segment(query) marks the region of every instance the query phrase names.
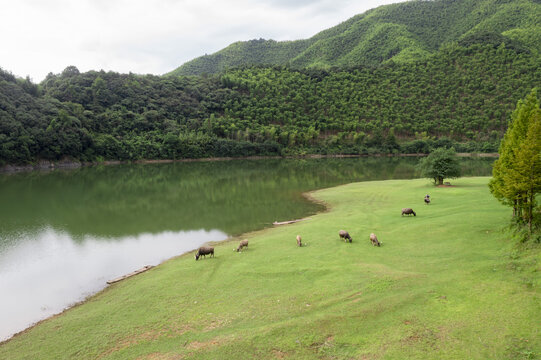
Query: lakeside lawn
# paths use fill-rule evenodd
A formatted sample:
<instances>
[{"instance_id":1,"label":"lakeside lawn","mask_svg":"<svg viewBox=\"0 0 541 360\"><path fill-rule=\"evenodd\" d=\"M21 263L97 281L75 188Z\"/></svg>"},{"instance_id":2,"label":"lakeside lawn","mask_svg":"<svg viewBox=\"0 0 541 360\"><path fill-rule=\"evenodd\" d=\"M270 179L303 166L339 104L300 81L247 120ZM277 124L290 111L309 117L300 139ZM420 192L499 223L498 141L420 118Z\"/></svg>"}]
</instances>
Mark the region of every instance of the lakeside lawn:
<instances>
[{"instance_id":1,"label":"lakeside lawn","mask_svg":"<svg viewBox=\"0 0 541 360\"><path fill-rule=\"evenodd\" d=\"M84 303L41 323L0 346L0 359L357 359L533 359L541 357L541 315L539 263L539 249L519 252L504 230L510 215L510 209L503 207L490 194L487 186L488 178L458 178L451 187L436 188L427 180L397 180L355 183L312 193L315 198L328 204L329 211L298 223L247 234L241 238L250 239L249 247L241 253L233 252L239 239L216 245L216 257L195 261L192 253L171 260L142 274L113 285ZM345 243L338 238L340 228L349 231L354 243ZM383 246L374 248L368 239L371 232L376 233ZM400 216L402 207L413 207L417 217ZM295 238L299 233L307 246L297 248ZM423 196L431 194L432 204L424 205Z\"/></svg>"}]
</instances>

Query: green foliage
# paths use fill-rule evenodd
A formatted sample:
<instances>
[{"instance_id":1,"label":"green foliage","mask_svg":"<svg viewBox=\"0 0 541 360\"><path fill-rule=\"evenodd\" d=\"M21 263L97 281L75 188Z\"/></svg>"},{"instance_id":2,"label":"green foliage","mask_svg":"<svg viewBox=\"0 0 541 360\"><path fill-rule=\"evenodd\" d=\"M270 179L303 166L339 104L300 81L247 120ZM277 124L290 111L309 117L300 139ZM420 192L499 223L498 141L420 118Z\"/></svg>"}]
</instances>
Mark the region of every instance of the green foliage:
<instances>
[{"instance_id":1,"label":"green foliage","mask_svg":"<svg viewBox=\"0 0 541 360\"><path fill-rule=\"evenodd\" d=\"M180 68L168 74L173 76L184 75L191 75L214 74L219 73L229 68L236 67L248 64L286 64L292 58L296 56L308 46L310 42L305 40L279 42L272 40L256 39L243 42L237 42L214 54L202 56L187 62Z\"/></svg>"},{"instance_id":2,"label":"green foliage","mask_svg":"<svg viewBox=\"0 0 541 360\"><path fill-rule=\"evenodd\" d=\"M434 1L411 1L379 7L354 17L332 28L323 31L308 39L303 40L279 42L261 39L235 43L213 54L193 59L170 73L170 75L193 75L218 73L237 66L263 64L286 65L298 69L311 68L328 69L333 67L376 66L390 62L410 63L425 59L437 52L443 45L459 41L461 45L467 47L473 44L491 45L497 47L503 43L519 52L533 52L538 57L541 53L539 18L541 18L541 4L526 0L452 0L438 0Z\"/></svg>"},{"instance_id":3,"label":"green foliage","mask_svg":"<svg viewBox=\"0 0 541 360\"><path fill-rule=\"evenodd\" d=\"M461 176L460 166L457 158L454 149L437 148L426 157L421 159L420 160L417 167L422 176L430 178L434 180L434 184L443 185L443 180L446 178L456 178Z\"/></svg>"},{"instance_id":4,"label":"green foliage","mask_svg":"<svg viewBox=\"0 0 541 360\"><path fill-rule=\"evenodd\" d=\"M501 33L505 36L527 47L531 51L537 53L538 56L541 55L541 25L538 25L523 29L514 29Z\"/></svg>"},{"instance_id":5,"label":"green foliage","mask_svg":"<svg viewBox=\"0 0 541 360\"><path fill-rule=\"evenodd\" d=\"M489 182L489 187L493 195L501 202L513 208L513 214L516 218L518 223L528 224L530 234L535 224L535 213L538 212L536 197L541 190L541 111L536 89L533 89L525 99L519 101L515 110L511 116L511 121L499 149L500 157L495 163L493 169L493 179Z\"/></svg>"},{"instance_id":6,"label":"green foliage","mask_svg":"<svg viewBox=\"0 0 541 360\"><path fill-rule=\"evenodd\" d=\"M314 69L299 71L281 67L248 67L228 71L221 76L223 84L242 95L225 105L225 114L220 120L222 133L234 137L240 122L242 130L247 127L288 147L290 133L297 130L296 147L312 148L328 140L325 148L343 146L361 153L371 148L378 152L392 152L394 148L384 147L385 139L393 129L395 140L402 145L402 152L425 152L437 146L453 147L462 152L481 151L494 152L506 127L506 117L511 113L513 105L509 96L519 99L510 91L518 84L522 95L531 89L527 84L541 83L541 71L536 58L518 54L513 50L502 47L473 45L467 48L456 45L446 47L428 60L412 64L390 64L376 68L357 68L320 71ZM417 139L427 142L427 149L413 149L407 143ZM445 137L452 143L439 145L433 142ZM380 140L373 138L378 128ZM478 144L472 147L461 143ZM308 135L308 129L312 129L313 135ZM425 133L422 139L417 135Z\"/></svg>"}]
</instances>

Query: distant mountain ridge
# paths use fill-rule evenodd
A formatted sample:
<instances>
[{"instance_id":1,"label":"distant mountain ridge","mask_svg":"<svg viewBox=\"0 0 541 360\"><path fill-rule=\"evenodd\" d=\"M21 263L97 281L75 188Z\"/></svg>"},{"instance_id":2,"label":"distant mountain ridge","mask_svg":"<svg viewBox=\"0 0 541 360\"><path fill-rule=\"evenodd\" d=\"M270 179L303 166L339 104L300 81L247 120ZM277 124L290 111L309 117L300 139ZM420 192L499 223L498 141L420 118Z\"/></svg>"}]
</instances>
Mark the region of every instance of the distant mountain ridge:
<instances>
[{"instance_id":1,"label":"distant mountain ridge","mask_svg":"<svg viewBox=\"0 0 541 360\"><path fill-rule=\"evenodd\" d=\"M423 59L435 53L444 44L452 42L469 41L483 42L488 39L497 39L535 54L541 55L541 2L537 0L443 0L427 1L421 0L381 6L355 16L336 26L323 31L308 39L282 42L261 39L234 43L216 53L196 58L171 71L168 75L193 75L219 73L229 68L247 65L261 64L284 65L294 68L316 68L327 69L331 67L376 66L390 61L404 63Z\"/></svg>"}]
</instances>

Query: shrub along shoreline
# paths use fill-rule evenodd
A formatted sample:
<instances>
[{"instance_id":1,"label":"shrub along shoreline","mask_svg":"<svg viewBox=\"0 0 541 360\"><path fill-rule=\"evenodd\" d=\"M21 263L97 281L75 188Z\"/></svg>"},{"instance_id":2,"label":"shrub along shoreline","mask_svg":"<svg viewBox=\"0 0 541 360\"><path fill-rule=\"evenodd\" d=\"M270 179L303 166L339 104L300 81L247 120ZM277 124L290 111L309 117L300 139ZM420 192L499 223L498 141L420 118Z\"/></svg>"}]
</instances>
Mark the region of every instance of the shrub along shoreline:
<instances>
[{"instance_id":1,"label":"shrub along shoreline","mask_svg":"<svg viewBox=\"0 0 541 360\"><path fill-rule=\"evenodd\" d=\"M168 358L181 357L185 359L226 358L368 358L402 359L407 358L533 358L541 353L541 338L536 330L539 317L539 276L535 270L539 256L538 248L525 255L518 252L502 228L508 217L508 210L491 197L487 187L488 177L458 179L451 188L435 188L427 179L362 182L317 191L309 195L328 204L328 210L300 223L261 230L216 245L216 257L194 261L193 252L174 258L144 273L111 286L83 303L20 334L0 346L0 358L81 359ZM249 239L250 247L240 253L233 251L239 239ZM348 230L354 243L345 243L338 238L339 229ZM401 207L414 207L417 217L400 217ZM382 248L373 247L368 238L373 231L382 243ZM306 246L296 247L296 234L301 235ZM433 203L424 206L423 197L428 192Z\"/></svg>"},{"instance_id":2,"label":"shrub along shoreline","mask_svg":"<svg viewBox=\"0 0 541 360\"><path fill-rule=\"evenodd\" d=\"M234 157L214 157L186 159L152 159L130 160L112 160L97 162L84 162L67 159L56 161L41 160L34 164L20 165L13 165L15 164L5 165L0 167L0 174L31 171L45 171L57 169L73 169L87 166L106 165L133 164L167 163L178 162L213 161L248 160L275 159L286 159L297 158L304 159L327 158L344 158L367 157L420 157L427 156L427 153L408 153L404 154L374 154L370 155L360 154L353 155L339 154L330 155L314 154L301 155L279 156L256 156ZM457 153L456 156L461 157L491 157L496 158L500 155L497 153Z\"/></svg>"}]
</instances>

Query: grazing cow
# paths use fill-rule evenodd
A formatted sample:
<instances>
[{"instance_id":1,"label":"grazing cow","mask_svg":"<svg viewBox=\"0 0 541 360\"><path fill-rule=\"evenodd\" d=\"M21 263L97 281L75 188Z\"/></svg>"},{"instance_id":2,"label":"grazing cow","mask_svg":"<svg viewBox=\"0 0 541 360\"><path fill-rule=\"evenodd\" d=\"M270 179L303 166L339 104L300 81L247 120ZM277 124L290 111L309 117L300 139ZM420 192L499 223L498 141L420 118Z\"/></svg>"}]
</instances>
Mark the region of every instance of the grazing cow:
<instances>
[{"instance_id":1,"label":"grazing cow","mask_svg":"<svg viewBox=\"0 0 541 360\"><path fill-rule=\"evenodd\" d=\"M235 250L238 252L240 252L244 247L248 247L248 240L241 240L237 249Z\"/></svg>"},{"instance_id":2,"label":"grazing cow","mask_svg":"<svg viewBox=\"0 0 541 360\"><path fill-rule=\"evenodd\" d=\"M405 215L403 214L409 215L414 214L412 215L416 216L416 213L412 210L414 209L408 208L403 208L402 210L402 214L400 215Z\"/></svg>"},{"instance_id":3,"label":"grazing cow","mask_svg":"<svg viewBox=\"0 0 541 360\"><path fill-rule=\"evenodd\" d=\"M300 247L302 247L302 240L300 235L297 235L296 237L297 245Z\"/></svg>"},{"instance_id":4,"label":"grazing cow","mask_svg":"<svg viewBox=\"0 0 541 360\"><path fill-rule=\"evenodd\" d=\"M200 247L195 255L195 260L197 261L201 256L205 257L205 256L210 254L212 258L213 256L214 258L214 247L205 246L201 246L203 247Z\"/></svg>"},{"instance_id":5,"label":"grazing cow","mask_svg":"<svg viewBox=\"0 0 541 360\"><path fill-rule=\"evenodd\" d=\"M342 240L342 237L346 243L349 239L350 244L352 241L352 239L348 232L344 230L340 230L339 232L339 236Z\"/></svg>"},{"instance_id":6,"label":"grazing cow","mask_svg":"<svg viewBox=\"0 0 541 360\"><path fill-rule=\"evenodd\" d=\"M380 247L378 246L380 246L380 242L378 241L377 236L373 233L371 233L370 236L370 240L372 244L372 245Z\"/></svg>"}]
</instances>

